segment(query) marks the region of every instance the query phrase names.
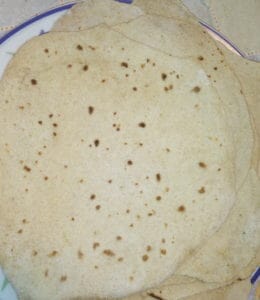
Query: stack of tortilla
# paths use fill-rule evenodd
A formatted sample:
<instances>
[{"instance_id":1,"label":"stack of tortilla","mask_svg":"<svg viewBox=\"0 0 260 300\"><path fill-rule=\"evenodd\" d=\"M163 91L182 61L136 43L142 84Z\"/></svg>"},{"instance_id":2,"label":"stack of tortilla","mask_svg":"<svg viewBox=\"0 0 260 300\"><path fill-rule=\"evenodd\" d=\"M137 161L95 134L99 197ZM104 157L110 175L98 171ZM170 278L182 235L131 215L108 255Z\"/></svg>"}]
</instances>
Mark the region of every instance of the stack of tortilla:
<instances>
[{"instance_id":1,"label":"stack of tortilla","mask_svg":"<svg viewBox=\"0 0 260 300\"><path fill-rule=\"evenodd\" d=\"M248 277L259 261L259 165L258 124L260 87L256 84L260 77L259 64L246 62L215 43L178 1L171 0L157 1L136 0L132 6L112 1L91 0L78 5L55 25L53 32L36 38L25 44L14 57L0 82L0 179L0 263L16 288L21 299L100 299L104 298L145 299L233 299L235 294L249 293Z\"/></svg>"}]
</instances>

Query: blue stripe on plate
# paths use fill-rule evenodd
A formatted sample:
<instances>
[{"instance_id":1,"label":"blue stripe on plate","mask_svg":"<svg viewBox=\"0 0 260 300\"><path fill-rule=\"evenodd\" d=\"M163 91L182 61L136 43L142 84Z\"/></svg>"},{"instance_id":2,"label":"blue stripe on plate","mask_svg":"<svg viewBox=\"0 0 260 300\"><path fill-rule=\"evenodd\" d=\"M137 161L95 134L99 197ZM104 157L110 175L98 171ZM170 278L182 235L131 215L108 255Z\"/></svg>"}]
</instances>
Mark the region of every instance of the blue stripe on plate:
<instances>
[{"instance_id":1,"label":"blue stripe on plate","mask_svg":"<svg viewBox=\"0 0 260 300\"><path fill-rule=\"evenodd\" d=\"M132 0L117 0L115 1L120 2L130 4L134 1Z\"/></svg>"},{"instance_id":2,"label":"blue stripe on plate","mask_svg":"<svg viewBox=\"0 0 260 300\"><path fill-rule=\"evenodd\" d=\"M60 6L38 15L30 19L19 25L0 38L0 45L3 43L15 34L24 28L37 21L41 19L56 13L61 11L70 9L72 6L76 4L75 1L74 3L70 3L63 6Z\"/></svg>"},{"instance_id":3,"label":"blue stripe on plate","mask_svg":"<svg viewBox=\"0 0 260 300\"><path fill-rule=\"evenodd\" d=\"M253 284L254 284L260 276L260 267L258 267L251 277L250 281L252 285Z\"/></svg>"},{"instance_id":4,"label":"blue stripe on plate","mask_svg":"<svg viewBox=\"0 0 260 300\"><path fill-rule=\"evenodd\" d=\"M202 21L199 21L200 24L204 27L208 29L218 36L230 46L237 52L240 56L245 57L245 54L238 48L229 40L222 34L206 23Z\"/></svg>"}]
</instances>

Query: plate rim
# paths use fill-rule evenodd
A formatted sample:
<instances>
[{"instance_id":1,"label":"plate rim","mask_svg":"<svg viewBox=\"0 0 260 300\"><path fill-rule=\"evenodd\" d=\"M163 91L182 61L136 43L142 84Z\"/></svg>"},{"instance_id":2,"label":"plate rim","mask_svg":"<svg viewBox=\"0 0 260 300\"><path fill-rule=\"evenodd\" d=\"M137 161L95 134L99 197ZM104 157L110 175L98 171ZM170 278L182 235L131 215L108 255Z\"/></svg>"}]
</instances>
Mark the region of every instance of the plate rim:
<instances>
[{"instance_id":1,"label":"plate rim","mask_svg":"<svg viewBox=\"0 0 260 300\"><path fill-rule=\"evenodd\" d=\"M30 18L18 25L14 28L5 34L0 38L0 46L6 41L14 35L26 27L39 20L64 10L68 10L74 6L77 2L69 2L71 3L64 4L48 10L35 16Z\"/></svg>"}]
</instances>

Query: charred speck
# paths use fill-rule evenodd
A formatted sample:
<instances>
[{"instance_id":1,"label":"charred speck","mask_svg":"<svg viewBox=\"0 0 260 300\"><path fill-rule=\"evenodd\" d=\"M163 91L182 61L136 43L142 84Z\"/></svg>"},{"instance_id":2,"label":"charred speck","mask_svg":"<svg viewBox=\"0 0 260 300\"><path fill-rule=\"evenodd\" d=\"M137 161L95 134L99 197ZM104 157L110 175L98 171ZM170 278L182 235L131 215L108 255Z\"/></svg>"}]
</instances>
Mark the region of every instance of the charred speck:
<instances>
[{"instance_id":1,"label":"charred speck","mask_svg":"<svg viewBox=\"0 0 260 300\"><path fill-rule=\"evenodd\" d=\"M82 51L83 49L84 48L80 45L77 45L77 49Z\"/></svg>"},{"instance_id":2,"label":"charred speck","mask_svg":"<svg viewBox=\"0 0 260 300\"><path fill-rule=\"evenodd\" d=\"M156 179L159 183L161 180L161 176L158 172L156 175Z\"/></svg>"},{"instance_id":3,"label":"charred speck","mask_svg":"<svg viewBox=\"0 0 260 300\"><path fill-rule=\"evenodd\" d=\"M93 106L89 106L88 109L88 111L90 115L93 114L94 110L94 107Z\"/></svg>"},{"instance_id":4,"label":"charred speck","mask_svg":"<svg viewBox=\"0 0 260 300\"><path fill-rule=\"evenodd\" d=\"M167 74L163 73L161 75L162 80L166 80L167 76Z\"/></svg>"},{"instance_id":5,"label":"charred speck","mask_svg":"<svg viewBox=\"0 0 260 300\"><path fill-rule=\"evenodd\" d=\"M192 92L199 93L201 90L202 89L198 86L195 86L192 90Z\"/></svg>"},{"instance_id":6,"label":"charred speck","mask_svg":"<svg viewBox=\"0 0 260 300\"><path fill-rule=\"evenodd\" d=\"M94 143L95 147L98 147L100 143L101 142L97 139L93 141L95 142Z\"/></svg>"},{"instance_id":7,"label":"charred speck","mask_svg":"<svg viewBox=\"0 0 260 300\"><path fill-rule=\"evenodd\" d=\"M84 65L83 68L84 71L87 71L89 67L87 66L89 65Z\"/></svg>"},{"instance_id":8,"label":"charred speck","mask_svg":"<svg viewBox=\"0 0 260 300\"><path fill-rule=\"evenodd\" d=\"M30 172L31 170L31 168L27 166L24 166L24 170L27 172Z\"/></svg>"},{"instance_id":9,"label":"charred speck","mask_svg":"<svg viewBox=\"0 0 260 300\"><path fill-rule=\"evenodd\" d=\"M186 207L182 205L178 207L178 211L180 212L184 212L186 209L184 208Z\"/></svg>"},{"instance_id":10,"label":"charred speck","mask_svg":"<svg viewBox=\"0 0 260 300\"><path fill-rule=\"evenodd\" d=\"M31 79L31 84L33 85L37 85L37 80L35 79Z\"/></svg>"},{"instance_id":11,"label":"charred speck","mask_svg":"<svg viewBox=\"0 0 260 300\"><path fill-rule=\"evenodd\" d=\"M125 68L128 68L128 63L126 62L121 62L121 66Z\"/></svg>"},{"instance_id":12,"label":"charred speck","mask_svg":"<svg viewBox=\"0 0 260 300\"><path fill-rule=\"evenodd\" d=\"M146 124L144 122L140 122L138 125L139 127L144 128L146 127Z\"/></svg>"}]
</instances>

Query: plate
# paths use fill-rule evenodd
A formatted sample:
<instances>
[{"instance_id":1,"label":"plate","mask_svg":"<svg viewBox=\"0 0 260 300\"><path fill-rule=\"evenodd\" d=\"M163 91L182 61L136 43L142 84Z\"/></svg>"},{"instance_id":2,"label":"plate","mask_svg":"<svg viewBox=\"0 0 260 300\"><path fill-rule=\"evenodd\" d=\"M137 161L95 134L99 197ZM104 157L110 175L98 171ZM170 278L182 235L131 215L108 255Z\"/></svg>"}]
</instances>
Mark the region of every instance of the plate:
<instances>
[{"instance_id":1,"label":"plate","mask_svg":"<svg viewBox=\"0 0 260 300\"><path fill-rule=\"evenodd\" d=\"M55 22L71 8L76 3L74 2L68 4L56 7L38 15L33 17L19 25L2 37L0 39L0 62L1 60L0 69L0 78L1 78L8 63L12 58L19 48L26 42L34 37L44 34L50 31Z\"/></svg>"}]
</instances>

